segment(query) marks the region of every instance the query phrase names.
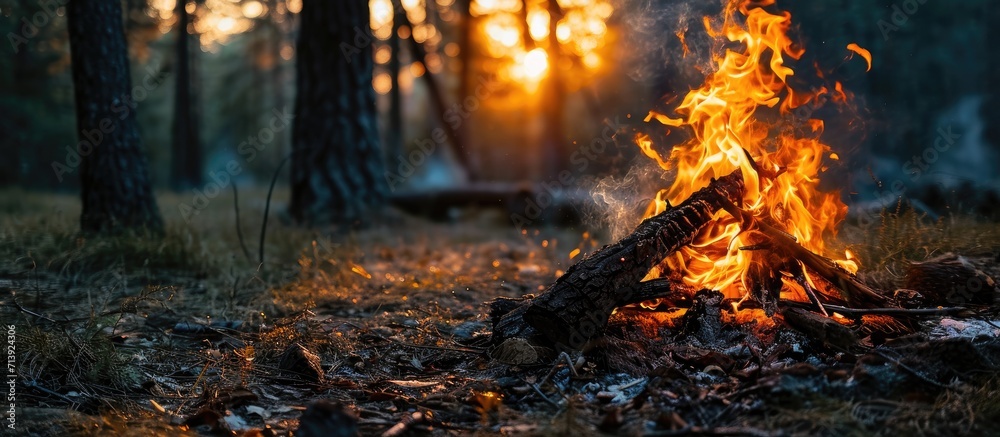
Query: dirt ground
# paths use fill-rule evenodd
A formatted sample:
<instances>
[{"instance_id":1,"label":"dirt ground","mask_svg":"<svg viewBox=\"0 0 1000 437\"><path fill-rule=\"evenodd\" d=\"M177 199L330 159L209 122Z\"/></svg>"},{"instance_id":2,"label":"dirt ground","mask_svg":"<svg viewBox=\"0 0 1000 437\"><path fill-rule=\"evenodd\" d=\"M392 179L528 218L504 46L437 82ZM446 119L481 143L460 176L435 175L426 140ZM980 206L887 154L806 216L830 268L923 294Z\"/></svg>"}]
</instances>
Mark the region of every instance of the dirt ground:
<instances>
[{"instance_id":1,"label":"dirt ground","mask_svg":"<svg viewBox=\"0 0 1000 437\"><path fill-rule=\"evenodd\" d=\"M995 304L967 305L957 314L922 316L867 315L844 323L844 331L819 332L780 314L771 319L751 307L737 312L709 290L660 308L620 308L604 335L583 352L536 365L513 365L476 340L491 330L486 301L540 292L574 262L608 241L585 226L517 232L500 211L467 212L446 223L399 217L357 232L301 230L274 220L265 239L264 262L260 264L257 244L262 203L246 200L238 228L230 200L218 200L188 224L176 214L177 197L159 198L169 224L166 237L88 238L76 234L76 199L19 192L0 193L0 296L3 325L15 325L16 435L287 435L302 426L298 435L423 435L477 434L598 435L980 435L1000 432L1000 330ZM934 223L903 213L886 215L875 229L846 225L840 239L861 258L863 280L887 290L899 285L906 264L951 251L962 255L994 277L1000 257L1000 226L965 219Z\"/></svg>"}]
</instances>

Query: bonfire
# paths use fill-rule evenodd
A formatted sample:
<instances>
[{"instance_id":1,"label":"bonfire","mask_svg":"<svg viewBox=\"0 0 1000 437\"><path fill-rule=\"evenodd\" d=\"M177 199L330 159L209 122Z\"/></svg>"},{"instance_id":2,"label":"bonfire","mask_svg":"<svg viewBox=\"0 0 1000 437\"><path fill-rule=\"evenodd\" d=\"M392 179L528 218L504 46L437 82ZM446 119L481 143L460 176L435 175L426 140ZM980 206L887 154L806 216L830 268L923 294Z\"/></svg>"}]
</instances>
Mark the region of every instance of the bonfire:
<instances>
[{"instance_id":1,"label":"bonfire","mask_svg":"<svg viewBox=\"0 0 1000 437\"><path fill-rule=\"evenodd\" d=\"M698 290L715 290L730 300L733 313L749 304L752 319L769 318L780 312L785 320L824 339L846 347L853 336L843 326L862 322L862 315L881 314L911 315L961 313L964 307L943 307L940 300L907 290L877 290L857 279L858 264L849 251L835 255L827 247L848 212L839 192L820 190L820 180L830 163L840 159L834 147L821 141L824 120L796 118L796 108L827 102L847 106L852 98L839 81L809 91L793 89L788 80L796 73L786 62L800 58L804 52L788 35L792 17L786 12L771 12L774 1L733 0L725 7L721 24L704 19L705 31L720 42L714 61L717 68L701 86L689 92L671 114L650 112L645 121L690 131L690 139L663 154L648 136L640 134L634 139L645 155L676 176L670 186L660 191L647 208L645 217L630 235L587 256L538 296L522 300L499 299L492 304L493 340L504 357L525 358L508 352L524 342L553 353L579 351L602 332L615 309L632 305L658 307L689 296ZM940 277L946 271L957 281L977 273L967 268L942 269L942 262L914 266L914 273ZM854 43L843 48L871 66L871 53ZM529 359L543 359L547 354L531 353Z\"/></svg>"}]
</instances>

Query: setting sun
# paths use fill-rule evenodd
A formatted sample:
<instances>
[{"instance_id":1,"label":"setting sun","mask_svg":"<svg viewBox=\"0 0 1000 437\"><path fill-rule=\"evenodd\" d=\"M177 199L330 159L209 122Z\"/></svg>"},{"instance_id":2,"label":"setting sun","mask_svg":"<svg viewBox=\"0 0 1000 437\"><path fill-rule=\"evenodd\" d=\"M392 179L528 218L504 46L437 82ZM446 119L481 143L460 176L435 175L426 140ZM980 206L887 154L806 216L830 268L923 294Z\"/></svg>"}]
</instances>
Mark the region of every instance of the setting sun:
<instances>
[{"instance_id":1,"label":"setting sun","mask_svg":"<svg viewBox=\"0 0 1000 437\"><path fill-rule=\"evenodd\" d=\"M548 56L545 50L540 48L536 48L528 53L524 58L523 64L525 76L529 79L535 80L539 80L544 76L548 69Z\"/></svg>"}]
</instances>

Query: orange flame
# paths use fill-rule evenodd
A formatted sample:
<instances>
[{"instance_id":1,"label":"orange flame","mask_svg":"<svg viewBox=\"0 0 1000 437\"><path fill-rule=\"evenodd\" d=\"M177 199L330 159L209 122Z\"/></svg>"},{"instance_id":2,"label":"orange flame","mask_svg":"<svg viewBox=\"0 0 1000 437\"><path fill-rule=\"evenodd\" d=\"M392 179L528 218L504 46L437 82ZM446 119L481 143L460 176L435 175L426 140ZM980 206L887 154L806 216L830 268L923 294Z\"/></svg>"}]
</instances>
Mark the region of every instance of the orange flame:
<instances>
[{"instance_id":1,"label":"orange flame","mask_svg":"<svg viewBox=\"0 0 1000 437\"><path fill-rule=\"evenodd\" d=\"M851 43L847 45L847 49L862 56L866 60L867 64L867 70L865 71L870 71L872 66L872 60L870 51L866 50L855 43Z\"/></svg>"},{"instance_id":2,"label":"orange flame","mask_svg":"<svg viewBox=\"0 0 1000 437\"><path fill-rule=\"evenodd\" d=\"M770 13L764 9L775 1L731 0L725 9L722 26L714 29L710 17L703 20L710 36L742 45L742 51L733 46L715 55L716 71L707 77L702 86L689 92L675 111L677 118L651 112L645 121L654 119L667 126L690 129L693 134L690 140L673 148L668 159L663 159L652 147L652 142L646 135L635 138L644 153L657 161L663 168L676 170L676 178L669 188L662 190L647 210L647 216L658 214L670 204L677 205L711 181L741 168L746 188L743 207L759 219L772 223L792 235L809 250L824 254L824 236L834 234L847 209L837 194L819 191L819 173L824 170L824 154L838 160L829 147L818 140L824 128L821 120L806 120L804 129L796 129L790 122L790 109L813 102L821 95L829 93L833 102L843 102L848 98L838 82L833 92L823 88L813 92L799 92L789 87L787 79L795 73L786 63L786 59L798 60L804 52L786 35L792 19L788 12ZM732 298L745 295L748 268L753 261L750 253L739 248L755 244L727 212L719 211L709 226L689 245L669 258L666 264L675 271L682 272L687 285L719 289ZM760 178L745 152L764 170L780 172L776 178ZM844 261L843 265L856 266L852 261Z\"/></svg>"}]
</instances>

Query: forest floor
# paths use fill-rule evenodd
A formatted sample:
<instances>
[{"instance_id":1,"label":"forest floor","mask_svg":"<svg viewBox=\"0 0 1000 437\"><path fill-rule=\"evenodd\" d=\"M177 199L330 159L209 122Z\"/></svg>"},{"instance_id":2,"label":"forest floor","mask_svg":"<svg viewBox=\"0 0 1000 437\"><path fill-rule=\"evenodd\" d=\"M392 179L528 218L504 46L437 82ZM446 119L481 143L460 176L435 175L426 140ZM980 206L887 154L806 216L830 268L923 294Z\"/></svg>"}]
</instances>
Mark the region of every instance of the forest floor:
<instances>
[{"instance_id":1,"label":"forest floor","mask_svg":"<svg viewBox=\"0 0 1000 437\"><path fill-rule=\"evenodd\" d=\"M4 325L16 326L16 430L25 435L162 435L191 434L288 435L314 400L328 400L306 414L301 435L335 435L328 430L356 427L362 435L452 434L795 435L976 435L1000 433L1000 328L994 304L958 315L897 319L870 316L851 327L857 339L848 343L792 328L780 315L769 319L753 308L734 313L727 303L679 317L677 311L633 308L617 311L605 335L583 354L536 366L509 365L468 343L490 329L485 301L540 292L576 260L607 242L578 228L550 228L521 234L500 211L475 211L446 224L411 218L350 233L329 233L299 229L271 220L263 263L258 262L257 240L263 207L260 193L244 196L241 226L247 250L241 249L231 199L216 199L189 223L181 219L177 207L184 199L167 194L158 200L168 222L166 237L89 238L77 234L77 197L10 191L0 193L0 314ZM921 260L948 251L962 254L988 274L1000 278L1000 225L956 218L932 224L912 214L887 214L871 228L846 225L840 237L862 260L862 279L886 289L897 287L908 260ZM711 301L703 292L696 301Z\"/></svg>"}]
</instances>

